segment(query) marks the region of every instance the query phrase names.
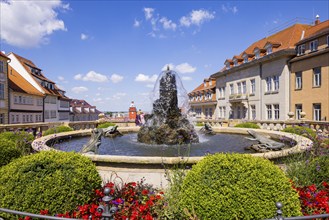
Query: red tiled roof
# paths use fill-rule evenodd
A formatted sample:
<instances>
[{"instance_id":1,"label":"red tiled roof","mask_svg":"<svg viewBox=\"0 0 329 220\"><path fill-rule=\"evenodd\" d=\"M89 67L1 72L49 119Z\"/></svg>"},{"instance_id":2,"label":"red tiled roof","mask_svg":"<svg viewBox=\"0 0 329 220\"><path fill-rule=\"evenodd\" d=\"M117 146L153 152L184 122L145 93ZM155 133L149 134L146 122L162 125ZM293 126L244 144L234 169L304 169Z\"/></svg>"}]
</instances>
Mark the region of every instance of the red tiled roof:
<instances>
[{"instance_id":1,"label":"red tiled roof","mask_svg":"<svg viewBox=\"0 0 329 220\"><path fill-rule=\"evenodd\" d=\"M18 92L31 94L34 95L43 96L43 94L39 91L23 77L14 69L10 66L9 67L9 71L8 76L9 82L8 80L9 85L9 89L10 88L14 91Z\"/></svg>"},{"instance_id":2,"label":"red tiled roof","mask_svg":"<svg viewBox=\"0 0 329 220\"><path fill-rule=\"evenodd\" d=\"M10 60L10 58L5 55L1 50L0 52L0 56L6 58L8 60Z\"/></svg>"},{"instance_id":3,"label":"red tiled roof","mask_svg":"<svg viewBox=\"0 0 329 220\"><path fill-rule=\"evenodd\" d=\"M309 38L310 38L316 35L328 30L329 28L329 20L327 20L325 21L320 23L311 27L312 28L307 29L305 33L304 38L303 40Z\"/></svg>"},{"instance_id":4,"label":"red tiled roof","mask_svg":"<svg viewBox=\"0 0 329 220\"><path fill-rule=\"evenodd\" d=\"M271 42L276 43L282 45L279 46L277 51L290 48L294 48L295 43L297 43L300 39L302 35L302 32L310 28L310 25L302 24L296 24L287 28L268 37L266 37L254 43L241 53L241 55L245 52L248 54L253 54L254 49L256 48L263 49L267 42Z\"/></svg>"}]
</instances>

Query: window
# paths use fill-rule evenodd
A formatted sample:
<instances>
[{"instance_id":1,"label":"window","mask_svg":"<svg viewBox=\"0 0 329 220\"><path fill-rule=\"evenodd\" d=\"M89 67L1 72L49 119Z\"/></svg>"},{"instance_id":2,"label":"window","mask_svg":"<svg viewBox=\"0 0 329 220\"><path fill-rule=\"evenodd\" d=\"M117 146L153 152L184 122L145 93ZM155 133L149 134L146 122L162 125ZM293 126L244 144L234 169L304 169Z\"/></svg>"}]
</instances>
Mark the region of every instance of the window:
<instances>
[{"instance_id":1,"label":"window","mask_svg":"<svg viewBox=\"0 0 329 220\"><path fill-rule=\"evenodd\" d=\"M0 82L5 82L6 81L6 77L5 73L1 73L0 71Z\"/></svg>"},{"instance_id":2,"label":"window","mask_svg":"<svg viewBox=\"0 0 329 220\"><path fill-rule=\"evenodd\" d=\"M226 65L226 69L230 69L230 62L226 62L225 65Z\"/></svg>"},{"instance_id":3,"label":"window","mask_svg":"<svg viewBox=\"0 0 329 220\"><path fill-rule=\"evenodd\" d=\"M9 123L14 123L15 121L15 116L13 115L11 115L11 122Z\"/></svg>"},{"instance_id":4,"label":"window","mask_svg":"<svg viewBox=\"0 0 329 220\"><path fill-rule=\"evenodd\" d=\"M213 85L212 84L212 80L209 81L209 86Z\"/></svg>"},{"instance_id":5,"label":"window","mask_svg":"<svg viewBox=\"0 0 329 220\"><path fill-rule=\"evenodd\" d=\"M300 114L302 111L302 104L296 104L295 106L295 110L296 120L300 120L301 118L301 114Z\"/></svg>"},{"instance_id":6,"label":"window","mask_svg":"<svg viewBox=\"0 0 329 220\"><path fill-rule=\"evenodd\" d=\"M56 110L51 110L50 113L50 117L52 118L56 118Z\"/></svg>"},{"instance_id":7,"label":"window","mask_svg":"<svg viewBox=\"0 0 329 220\"><path fill-rule=\"evenodd\" d=\"M246 63L248 62L248 55L246 53L243 57L243 62Z\"/></svg>"},{"instance_id":8,"label":"window","mask_svg":"<svg viewBox=\"0 0 329 220\"><path fill-rule=\"evenodd\" d=\"M252 79L251 81L250 79L251 89L251 94L255 94L256 89L255 80L256 79Z\"/></svg>"},{"instance_id":9,"label":"window","mask_svg":"<svg viewBox=\"0 0 329 220\"><path fill-rule=\"evenodd\" d=\"M0 99L4 99L5 97L5 84L1 83L0 84Z\"/></svg>"},{"instance_id":10,"label":"window","mask_svg":"<svg viewBox=\"0 0 329 220\"><path fill-rule=\"evenodd\" d=\"M266 105L267 117L268 120L272 120L272 105Z\"/></svg>"},{"instance_id":11,"label":"window","mask_svg":"<svg viewBox=\"0 0 329 220\"><path fill-rule=\"evenodd\" d=\"M238 94L241 94L242 92L242 86L240 82L238 83L237 84L238 90Z\"/></svg>"},{"instance_id":12,"label":"window","mask_svg":"<svg viewBox=\"0 0 329 220\"><path fill-rule=\"evenodd\" d=\"M279 89L279 76L273 76L274 87L274 91L278 91Z\"/></svg>"},{"instance_id":13,"label":"window","mask_svg":"<svg viewBox=\"0 0 329 220\"><path fill-rule=\"evenodd\" d=\"M44 114L44 118L47 119L51 118L50 117L49 112L49 110L45 110Z\"/></svg>"},{"instance_id":14,"label":"window","mask_svg":"<svg viewBox=\"0 0 329 220\"><path fill-rule=\"evenodd\" d=\"M313 71L313 86L316 87L320 87L321 85L321 67L316 67L318 68L314 68Z\"/></svg>"},{"instance_id":15,"label":"window","mask_svg":"<svg viewBox=\"0 0 329 220\"><path fill-rule=\"evenodd\" d=\"M302 72L296 72L295 77L295 89L302 89Z\"/></svg>"},{"instance_id":16,"label":"window","mask_svg":"<svg viewBox=\"0 0 329 220\"><path fill-rule=\"evenodd\" d=\"M5 67L4 62L5 61L0 60L0 73L4 73L5 72L5 68L3 67Z\"/></svg>"},{"instance_id":17,"label":"window","mask_svg":"<svg viewBox=\"0 0 329 220\"><path fill-rule=\"evenodd\" d=\"M280 116L280 111L279 106L280 105L277 104L273 105L274 111L274 118L275 120L279 120Z\"/></svg>"},{"instance_id":18,"label":"window","mask_svg":"<svg viewBox=\"0 0 329 220\"><path fill-rule=\"evenodd\" d=\"M226 88L223 87L219 88L219 98L225 98L225 89Z\"/></svg>"},{"instance_id":19,"label":"window","mask_svg":"<svg viewBox=\"0 0 329 220\"><path fill-rule=\"evenodd\" d=\"M232 84L230 84L230 95L233 95L234 93L234 85Z\"/></svg>"},{"instance_id":20,"label":"window","mask_svg":"<svg viewBox=\"0 0 329 220\"><path fill-rule=\"evenodd\" d=\"M270 92L272 89L271 77L266 77L266 92Z\"/></svg>"},{"instance_id":21,"label":"window","mask_svg":"<svg viewBox=\"0 0 329 220\"><path fill-rule=\"evenodd\" d=\"M303 45L299 45L297 48L297 55L301 55L305 54L305 44L301 44Z\"/></svg>"},{"instance_id":22,"label":"window","mask_svg":"<svg viewBox=\"0 0 329 220\"><path fill-rule=\"evenodd\" d=\"M329 34L327 37L327 47L329 47Z\"/></svg>"},{"instance_id":23,"label":"window","mask_svg":"<svg viewBox=\"0 0 329 220\"><path fill-rule=\"evenodd\" d=\"M312 52L317 50L318 48L318 40L313 40L315 41L311 41L310 44L310 51Z\"/></svg>"},{"instance_id":24,"label":"window","mask_svg":"<svg viewBox=\"0 0 329 220\"><path fill-rule=\"evenodd\" d=\"M313 120L318 121L322 120L321 119L321 104L313 104Z\"/></svg>"},{"instance_id":25,"label":"window","mask_svg":"<svg viewBox=\"0 0 329 220\"><path fill-rule=\"evenodd\" d=\"M16 122L19 123L20 122L19 115L16 115Z\"/></svg>"},{"instance_id":26,"label":"window","mask_svg":"<svg viewBox=\"0 0 329 220\"><path fill-rule=\"evenodd\" d=\"M270 44L269 48L268 46L266 51L267 55L272 53L272 46Z\"/></svg>"},{"instance_id":27,"label":"window","mask_svg":"<svg viewBox=\"0 0 329 220\"><path fill-rule=\"evenodd\" d=\"M25 115L23 115L23 124L25 121Z\"/></svg>"},{"instance_id":28,"label":"window","mask_svg":"<svg viewBox=\"0 0 329 220\"><path fill-rule=\"evenodd\" d=\"M254 49L255 59L259 59L260 57L260 53L259 49L256 49L255 51Z\"/></svg>"},{"instance_id":29,"label":"window","mask_svg":"<svg viewBox=\"0 0 329 220\"><path fill-rule=\"evenodd\" d=\"M243 81L242 84L242 94L246 94L246 81Z\"/></svg>"},{"instance_id":30,"label":"window","mask_svg":"<svg viewBox=\"0 0 329 220\"><path fill-rule=\"evenodd\" d=\"M237 118L240 119L241 117L241 109L239 105L237 108Z\"/></svg>"},{"instance_id":31,"label":"window","mask_svg":"<svg viewBox=\"0 0 329 220\"><path fill-rule=\"evenodd\" d=\"M5 116L2 112L2 114L0 114L0 124L4 124L5 122Z\"/></svg>"},{"instance_id":32,"label":"window","mask_svg":"<svg viewBox=\"0 0 329 220\"><path fill-rule=\"evenodd\" d=\"M43 100L41 99L37 99L37 106L42 106L43 104Z\"/></svg>"},{"instance_id":33,"label":"window","mask_svg":"<svg viewBox=\"0 0 329 220\"><path fill-rule=\"evenodd\" d=\"M234 62L234 66L238 66L238 61L239 60L235 59L232 61Z\"/></svg>"},{"instance_id":34,"label":"window","mask_svg":"<svg viewBox=\"0 0 329 220\"><path fill-rule=\"evenodd\" d=\"M254 105L250 105L251 113L251 119L254 120L256 119L256 106Z\"/></svg>"}]
</instances>

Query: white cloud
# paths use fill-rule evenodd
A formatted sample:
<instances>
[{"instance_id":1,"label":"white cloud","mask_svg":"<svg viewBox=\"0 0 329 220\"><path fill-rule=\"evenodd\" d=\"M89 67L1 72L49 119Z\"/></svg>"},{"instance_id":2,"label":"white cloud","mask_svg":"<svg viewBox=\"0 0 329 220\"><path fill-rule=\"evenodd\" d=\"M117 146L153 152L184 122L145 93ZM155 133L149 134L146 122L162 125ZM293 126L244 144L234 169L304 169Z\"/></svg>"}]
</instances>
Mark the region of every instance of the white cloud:
<instances>
[{"instance_id":1,"label":"white cloud","mask_svg":"<svg viewBox=\"0 0 329 220\"><path fill-rule=\"evenodd\" d=\"M117 74L112 74L110 78L110 79L113 83L117 83L123 80L124 77Z\"/></svg>"},{"instance_id":2,"label":"white cloud","mask_svg":"<svg viewBox=\"0 0 329 220\"><path fill-rule=\"evenodd\" d=\"M71 90L72 92L77 94L88 91L88 88L81 86L79 87L73 87Z\"/></svg>"},{"instance_id":3,"label":"white cloud","mask_svg":"<svg viewBox=\"0 0 329 220\"><path fill-rule=\"evenodd\" d=\"M58 76L58 81L61 83L68 83L67 79L66 81L65 78L62 76Z\"/></svg>"},{"instance_id":4,"label":"white cloud","mask_svg":"<svg viewBox=\"0 0 329 220\"><path fill-rule=\"evenodd\" d=\"M140 82L154 82L156 81L158 76L156 75L149 76L147 75L142 74L138 74L135 79L135 81Z\"/></svg>"},{"instance_id":5,"label":"white cloud","mask_svg":"<svg viewBox=\"0 0 329 220\"><path fill-rule=\"evenodd\" d=\"M93 101L96 102L102 102L104 100L102 98L98 97L96 98L94 98Z\"/></svg>"},{"instance_id":6,"label":"white cloud","mask_svg":"<svg viewBox=\"0 0 329 220\"><path fill-rule=\"evenodd\" d=\"M140 27L141 23L141 22L135 19L134 22L133 26L137 28L138 27Z\"/></svg>"},{"instance_id":7,"label":"white cloud","mask_svg":"<svg viewBox=\"0 0 329 220\"><path fill-rule=\"evenodd\" d=\"M65 25L63 20L58 19L56 10L60 9L65 10L69 9L69 4L63 4L60 0L46 1L23 1L7 0L5 1L0 1L1 13L1 19L0 23L1 29L1 40L10 45L24 48L35 47L41 44L47 44L49 40L48 36L54 32L59 30L66 31Z\"/></svg>"},{"instance_id":8,"label":"white cloud","mask_svg":"<svg viewBox=\"0 0 329 220\"><path fill-rule=\"evenodd\" d=\"M126 96L126 93L120 92L118 92L114 94L110 97L110 100L119 100Z\"/></svg>"},{"instance_id":9,"label":"white cloud","mask_svg":"<svg viewBox=\"0 0 329 220\"><path fill-rule=\"evenodd\" d=\"M182 63L182 64L177 65L175 69L178 71L176 72L185 73L192 73L196 71L196 67L192 67L190 64L186 63Z\"/></svg>"},{"instance_id":10,"label":"white cloud","mask_svg":"<svg viewBox=\"0 0 329 220\"><path fill-rule=\"evenodd\" d=\"M152 8L144 8L144 10L143 8L146 20L148 20L152 18L153 16L154 9Z\"/></svg>"},{"instance_id":11,"label":"white cloud","mask_svg":"<svg viewBox=\"0 0 329 220\"><path fill-rule=\"evenodd\" d=\"M169 20L165 17L163 17L158 21L161 23L162 23L164 29L169 30L167 29L175 30L177 26L174 22L171 21L173 20Z\"/></svg>"},{"instance_id":12,"label":"white cloud","mask_svg":"<svg viewBox=\"0 0 329 220\"><path fill-rule=\"evenodd\" d=\"M81 37L80 35L81 40L86 40L90 37L89 36L83 33L81 33Z\"/></svg>"},{"instance_id":13,"label":"white cloud","mask_svg":"<svg viewBox=\"0 0 329 220\"><path fill-rule=\"evenodd\" d=\"M201 10L194 10L187 16L183 16L180 20L180 25L188 27L192 25L192 24L195 25L199 26L203 23L207 21L209 21L215 18L215 12L208 12L210 11L199 9Z\"/></svg>"},{"instance_id":14,"label":"white cloud","mask_svg":"<svg viewBox=\"0 0 329 220\"><path fill-rule=\"evenodd\" d=\"M86 75L78 74L74 76L74 79L77 80L89 81L96 82L108 82L108 77L99 73L97 73L94 71L89 71Z\"/></svg>"},{"instance_id":15,"label":"white cloud","mask_svg":"<svg viewBox=\"0 0 329 220\"><path fill-rule=\"evenodd\" d=\"M192 79L193 78L188 76L184 76L183 75L182 80L187 81L191 81Z\"/></svg>"},{"instance_id":16,"label":"white cloud","mask_svg":"<svg viewBox=\"0 0 329 220\"><path fill-rule=\"evenodd\" d=\"M192 73L196 71L196 67L194 67L189 64L185 62L175 66L175 65L171 63L169 64L164 65L162 69L162 71L168 70L167 69L168 65L169 67L169 69L172 70L176 71L180 73Z\"/></svg>"},{"instance_id":17,"label":"white cloud","mask_svg":"<svg viewBox=\"0 0 329 220\"><path fill-rule=\"evenodd\" d=\"M225 13L232 12L234 14L235 14L239 11L238 10L237 6L233 6L232 8L229 4L224 5L223 3L222 7L222 11Z\"/></svg>"}]
</instances>

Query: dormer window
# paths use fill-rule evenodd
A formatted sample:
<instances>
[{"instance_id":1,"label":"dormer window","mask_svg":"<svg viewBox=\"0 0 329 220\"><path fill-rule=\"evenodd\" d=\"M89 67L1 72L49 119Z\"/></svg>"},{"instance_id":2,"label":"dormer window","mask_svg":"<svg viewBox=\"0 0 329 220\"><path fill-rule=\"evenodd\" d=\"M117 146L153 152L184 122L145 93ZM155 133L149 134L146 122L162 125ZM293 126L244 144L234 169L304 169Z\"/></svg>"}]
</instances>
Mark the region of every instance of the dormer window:
<instances>
[{"instance_id":1,"label":"dormer window","mask_svg":"<svg viewBox=\"0 0 329 220\"><path fill-rule=\"evenodd\" d=\"M260 57L260 51L257 47L254 51L255 57L255 59L259 59Z\"/></svg>"},{"instance_id":2,"label":"dormer window","mask_svg":"<svg viewBox=\"0 0 329 220\"><path fill-rule=\"evenodd\" d=\"M226 69L230 69L230 62L226 61L228 62L225 63Z\"/></svg>"},{"instance_id":3,"label":"dormer window","mask_svg":"<svg viewBox=\"0 0 329 220\"><path fill-rule=\"evenodd\" d=\"M266 53L267 55L272 53L272 46L270 44L270 46L266 48Z\"/></svg>"},{"instance_id":4,"label":"dormer window","mask_svg":"<svg viewBox=\"0 0 329 220\"><path fill-rule=\"evenodd\" d=\"M235 59L232 61L234 62L234 66L238 66L238 61L239 60Z\"/></svg>"},{"instance_id":5,"label":"dormer window","mask_svg":"<svg viewBox=\"0 0 329 220\"><path fill-rule=\"evenodd\" d=\"M207 84L205 80L204 85L204 87L207 87Z\"/></svg>"},{"instance_id":6,"label":"dormer window","mask_svg":"<svg viewBox=\"0 0 329 220\"><path fill-rule=\"evenodd\" d=\"M310 50L311 52L316 51L317 51L318 47L318 40L313 40L315 41L311 41L310 44Z\"/></svg>"},{"instance_id":7,"label":"dormer window","mask_svg":"<svg viewBox=\"0 0 329 220\"><path fill-rule=\"evenodd\" d=\"M245 54L243 56L243 63L247 63L248 61L248 56L249 55Z\"/></svg>"},{"instance_id":8,"label":"dormer window","mask_svg":"<svg viewBox=\"0 0 329 220\"><path fill-rule=\"evenodd\" d=\"M305 54L305 44L301 44L303 45L299 45L297 48L297 55L301 55Z\"/></svg>"},{"instance_id":9,"label":"dormer window","mask_svg":"<svg viewBox=\"0 0 329 220\"><path fill-rule=\"evenodd\" d=\"M209 81L209 86L212 86L212 80Z\"/></svg>"}]
</instances>

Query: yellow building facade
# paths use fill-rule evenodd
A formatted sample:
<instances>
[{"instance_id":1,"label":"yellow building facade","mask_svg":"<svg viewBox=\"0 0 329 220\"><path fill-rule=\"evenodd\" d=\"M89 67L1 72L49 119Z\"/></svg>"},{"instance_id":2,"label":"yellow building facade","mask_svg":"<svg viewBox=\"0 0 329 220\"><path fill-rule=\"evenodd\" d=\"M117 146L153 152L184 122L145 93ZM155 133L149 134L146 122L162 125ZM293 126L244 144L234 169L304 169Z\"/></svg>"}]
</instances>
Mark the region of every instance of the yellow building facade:
<instances>
[{"instance_id":1,"label":"yellow building facade","mask_svg":"<svg viewBox=\"0 0 329 220\"><path fill-rule=\"evenodd\" d=\"M10 60L4 53L0 52L0 124L8 124L8 115L9 111L8 98L9 98L8 93L8 63Z\"/></svg>"},{"instance_id":2,"label":"yellow building facade","mask_svg":"<svg viewBox=\"0 0 329 220\"><path fill-rule=\"evenodd\" d=\"M291 68L290 83L290 111L294 113L294 119L303 119L319 121L329 121L329 21L324 21L326 22L318 23L306 31L304 39L296 44L297 56L290 61Z\"/></svg>"}]
</instances>

